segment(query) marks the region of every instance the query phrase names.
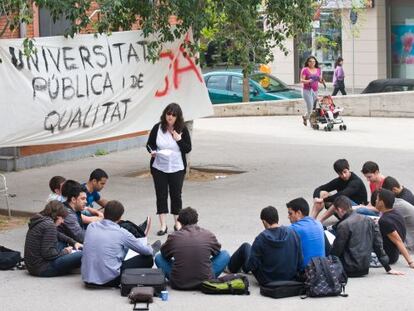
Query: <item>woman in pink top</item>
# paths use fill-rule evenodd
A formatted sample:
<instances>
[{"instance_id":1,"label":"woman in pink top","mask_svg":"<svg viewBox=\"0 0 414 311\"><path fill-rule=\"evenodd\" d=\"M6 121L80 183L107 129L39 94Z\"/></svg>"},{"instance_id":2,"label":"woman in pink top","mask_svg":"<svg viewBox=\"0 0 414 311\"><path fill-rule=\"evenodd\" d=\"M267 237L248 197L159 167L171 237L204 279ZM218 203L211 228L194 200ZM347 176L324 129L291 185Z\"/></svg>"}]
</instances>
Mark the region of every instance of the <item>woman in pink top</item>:
<instances>
[{"instance_id":1,"label":"woman in pink top","mask_svg":"<svg viewBox=\"0 0 414 311\"><path fill-rule=\"evenodd\" d=\"M303 68L300 75L301 79L301 83L303 84L303 88L302 92L304 100L306 104L307 113L303 117L303 124L306 126L311 113L313 109L314 103L317 99L317 97L319 82L324 84L324 80L322 79L321 70L319 67L318 62L314 56L309 56L306 60Z\"/></svg>"}]
</instances>

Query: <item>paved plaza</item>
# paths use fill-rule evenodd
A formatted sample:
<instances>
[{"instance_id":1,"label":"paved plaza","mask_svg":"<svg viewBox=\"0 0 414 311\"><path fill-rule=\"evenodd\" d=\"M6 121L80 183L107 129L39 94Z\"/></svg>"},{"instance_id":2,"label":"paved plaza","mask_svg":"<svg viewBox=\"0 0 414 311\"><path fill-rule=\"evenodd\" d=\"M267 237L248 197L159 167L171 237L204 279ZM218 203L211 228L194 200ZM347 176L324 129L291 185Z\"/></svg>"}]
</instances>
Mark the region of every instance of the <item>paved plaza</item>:
<instances>
[{"instance_id":1,"label":"paved plaza","mask_svg":"<svg viewBox=\"0 0 414 311\"><path fill-rule=\"evenodd\" d=\"M274 205L278 209L282 224L288 225L286 202L298 196L303 196L311 203L314 188L336 176L331 164L340 157L348 159L352 170L362 178L361 167L366 160L372 160L378 163L383 174L393 176L410 189L414 190L414 119L360 118L343 117L349 129L343 133L336 128L333 132L315 131L303 126L299 116L282 117L214 118L194 121L193 146L190 162L193 167L237 170L246 172L210 181L188 181L184 182L183 197L184 206L192 206L199 211L199 224L215 233L225 249L232 253L243 242L252 242L255 236L263 229L259 217L260 210L267 205ZM382 268L371 269L368 276L349 280L347 288L348 298L340 297L302 300L297 297L276 300L260 296L257 284L251 276L251 296L208 296L198 292L182 292L169 289L169 299L166 303L156 298L149 310L272 310L327 310L412 310L414 270L408 268L402 256L394 268L404 272L405 276L388 276ZM126 208L125 218L139 223L148 215L153 216L153 227L149 236L151 242L156 239L157 223L155 216L155 196L151 177L137 177L135 173L146 171L149 166L149 156L144 148L132 150L17 172L6 173L10 191L17 196L10 199L13 209L32 212L39 211L49 192L48 181L54 174L85 182L93 168L100 167L109 173L110 178L102 194L104 198L121 200ZM85 289L79 274L47 279L28 276L27 271L0 271L0 311L31 310L98 310L103 311L132 310L132 305L114 289L93 290ZM22 251L27 228L23 227L0 233L0 244ZM173 225L171 216L168 224L171 229Z\"/></svg>"}]
</instances>

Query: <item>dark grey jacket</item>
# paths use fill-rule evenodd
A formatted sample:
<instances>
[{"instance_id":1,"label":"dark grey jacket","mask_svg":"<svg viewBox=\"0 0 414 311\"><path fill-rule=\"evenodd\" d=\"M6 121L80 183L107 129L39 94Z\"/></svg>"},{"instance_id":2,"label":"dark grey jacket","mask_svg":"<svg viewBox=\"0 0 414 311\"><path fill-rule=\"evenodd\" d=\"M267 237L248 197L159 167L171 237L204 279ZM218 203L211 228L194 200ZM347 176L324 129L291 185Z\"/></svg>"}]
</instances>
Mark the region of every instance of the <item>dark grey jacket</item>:
<instances>
[{"instance_id":1,"label":"dark grey jacket","mask_svg":"<svg viewBox=\"0 0 414 311\"><path fill-rule=\"evenodd\" d=\"M69 206L67 202L64 203L64 204L68 214L65 218L64 222L59 226L58 230L76 241L80 243L83 243L86 230L83 225L80 212L76 212Z\"/></svg>"},{"instance_id":2,"label":"dark grey jacket","mask_svg":"<svg viewBox=\"0 0 414 311\"><path fill-rule=\"evenodd\" d=\"M331 254L339 257L348 276L362 276L368 274L369 270L371 256L371 252L374 251L387 272L391 269L388 263L389 260L383 248L382 238L378 227L371 218L353 212L350 214L345 216L337 225L336 239L335 239L331 250Z\"/></svg>"},{"instance_id":3,"label":"dark grey jacket","mask_svg":"<svg viewBox=\"0 0 414 311\"><path fill-rule=\"evenodd\" d=\"M61 233L58 232L56 227L51 218L37 214L30 219L28 232L27 232L24 251L24 257L26 266L30 274L37 275L46 270L50 262L66 253L58 250L58 240L65 242L71 245L75 244L74 240Z\"/></svg>"}]
</instances>

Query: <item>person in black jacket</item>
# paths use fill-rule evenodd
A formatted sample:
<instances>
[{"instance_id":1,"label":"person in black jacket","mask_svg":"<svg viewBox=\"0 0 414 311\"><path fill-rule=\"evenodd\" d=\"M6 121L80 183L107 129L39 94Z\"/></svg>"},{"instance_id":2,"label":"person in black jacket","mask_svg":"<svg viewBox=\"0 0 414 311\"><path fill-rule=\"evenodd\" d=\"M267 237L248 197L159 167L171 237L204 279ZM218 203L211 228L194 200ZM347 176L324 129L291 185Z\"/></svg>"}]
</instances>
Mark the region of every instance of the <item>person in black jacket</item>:
<instances>
[{"instance_id":1,"label":"person in black jacket","mask_svg":"<svg viewBox=\"0 0 414 311\"><path fill-rule=\"evenodd\" d=\"M331 249L330 254L339 257L343 265L345 271L349 277L359 277L368 274L369 271L372 249L387 272L394 275L402 275L403 273L392 269L389 265L389 259L383 248L382 238L378 227L371 218L357 213L352 208L351 201L346 197L342 195L335 199L333 204L336 212L340 220L336 227L336 236Z\"/></svg>"},{"instance_id":2,"label":"person in black jacket","mask_svg":"<svg viewBox=\"0 0 414 311\"><path fill-rule=\"evenodd\" d=\"M328 183L320 186L316 188L313 194L314 204L312 211L311 216L316 219L321 211L324 207L329 210L322 216L321 221L322 222L334 214L332 203L335 199L341 195L348 197L353 203L353 205L367 204L367 192L364 183L357 175L350 171L349 162L345 159L340 159L334 162L333 168L338 175L339 176ZM336 191L334 194L330 193Z\"/></svg>"},{"instance_id":3,"label":"person in black jacket","mask_svg":"<svg viewBox=\"0 0 414 311\"><path fill-rule=\"evenodd\" d=\"M231 257L228 266L228 270L232 273L237 273L241 268L244 273L252 272L260 285L264 285L273 281L286 281L296 279L298 273L301 269L303 261L303 257L300 236L290 227L283 226L278 224L279 218L276 208L272 206L268 206L261 211L260 217L265 230L256 237L252 246L248 243L243 243Z\"/></svg>"},{"instance_id":4,"label":"person in black jacket","mask_svg":"<svg viewBox=\"0 0 414 311\"><path fill-rule=\"evenodd\" d=\"M147 144L147 148L151 155L150 165L155 187L156 197L157 212L160 222L160 229L156 234L161 235L166 234L168 230L165 216L168 212L168 191L170 195L171 205L171 214L173 214L175 223L174 228L176 231L181 227L177 220L178 214L182 207L182 202L181 193L187 165L186 158L186 154L191 151L191 141L189 132L185 125L182 111L180 106L175 103L170 103L164 110L160 118L160 122L154 125L150 133Z\"/></svg>"},{"instance_id":5,"label":"person in black jacket","mask_svg":"<svg viewBox=\"0 0 414 311\"><path fill-rule=\"evenodd\" d=\"M62 223L67 214L66 210L61 202L55 200L49 202L42 211L31 218L29 224L29 229L26 236L24 255L26 267L31 275L43 277L52 277L67 274L73 269L80 267L81 263L82 251L73 252L73 249L78 250L82 248L82 244L78 243L73 239L58 231L56 227Z\"/></svg>"}]
</instances>

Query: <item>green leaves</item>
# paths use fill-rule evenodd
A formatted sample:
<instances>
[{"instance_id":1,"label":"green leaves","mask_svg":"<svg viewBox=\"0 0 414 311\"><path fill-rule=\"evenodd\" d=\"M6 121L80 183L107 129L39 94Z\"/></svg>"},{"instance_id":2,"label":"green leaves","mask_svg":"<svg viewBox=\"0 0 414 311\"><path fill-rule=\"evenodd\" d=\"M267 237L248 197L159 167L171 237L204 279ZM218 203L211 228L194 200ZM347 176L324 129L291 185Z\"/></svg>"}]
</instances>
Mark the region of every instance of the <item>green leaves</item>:
<instances>
[{"instance_id":1,"label":"green leaves","mask_svg":"<svg viewBox=\"0 0 414 311\"><path fill-rule=\"evenodd\" d=\"M94 11L91 0L32 0L39 7L48 9L54 21L63 17L72 23L64 35L72 37L90 25L99 33L109 33L120 30L131 30L138 25L146 37L154 38L148 44L148 58L153 61L157 59L163 43L183 37L191 28L196 42L186 44L186 50L192 55L206 50L210 41L216 41L220 53L230 63L239 63L247 75L253 70L256 63L267 63L273 59L272 49L277 46L286 53L288 52L284 45L285 40L309 29L311 18L314 10L313 5L317 0L160 0L95 0L99 10ZM14 30L22 23L30 23L32 19L32 8L30 0L0 0L0 13L7 15L6 29ZM25 53L30 51L34 45L28 39L25 43ZM176 16L177 23L171 28L171 16ZM0 38L6 31L0 29Z\"/></svg>"}]
</instances>

